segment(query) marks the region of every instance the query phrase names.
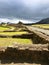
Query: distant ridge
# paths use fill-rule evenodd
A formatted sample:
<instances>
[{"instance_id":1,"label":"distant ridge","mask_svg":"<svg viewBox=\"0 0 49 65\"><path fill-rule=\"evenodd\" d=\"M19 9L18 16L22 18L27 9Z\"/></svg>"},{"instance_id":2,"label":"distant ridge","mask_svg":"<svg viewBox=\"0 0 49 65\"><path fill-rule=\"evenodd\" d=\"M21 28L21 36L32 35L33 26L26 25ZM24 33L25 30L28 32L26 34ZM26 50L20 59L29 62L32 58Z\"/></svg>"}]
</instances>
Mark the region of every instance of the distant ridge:
<instances>
[{"instance_id":1,"label":"distant ridge","mask_svg":"<svg viewBox=\"0 0 49 65\"><path fill-rule=\"evenodd\" d=\"M43 19L36 23L37 24L49 24L49 18L45 18L47 19Z\"/></svg>"},{"instance_id":2,"label":"distant ridge","mask_svg":"<svg viewBox=\"0 0 49 65\"><path fill-rule=\"evenodd\" d=\"M24 23L20 21L19 20L18 24L28 25L32 25L34 23Z\"/></svg>"}]
</instances>

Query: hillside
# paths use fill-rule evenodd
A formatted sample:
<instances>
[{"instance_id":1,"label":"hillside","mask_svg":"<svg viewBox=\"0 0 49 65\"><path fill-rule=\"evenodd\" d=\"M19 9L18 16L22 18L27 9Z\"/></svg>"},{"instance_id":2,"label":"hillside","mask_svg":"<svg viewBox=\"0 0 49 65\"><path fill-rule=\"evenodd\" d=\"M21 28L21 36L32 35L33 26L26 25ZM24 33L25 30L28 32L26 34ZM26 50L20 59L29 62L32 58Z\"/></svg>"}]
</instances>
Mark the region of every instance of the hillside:
<instances>
[{"instance_id":1,"label":"hillside","mask_svg":"<svg viewBox=\"0 0 49 65\"><path fill-rule=\"evenodd\" d=\"M43 19L36 23L37 24L49 24L49 18L45 18L47 19Z\"/></svg>"}]
</instances>

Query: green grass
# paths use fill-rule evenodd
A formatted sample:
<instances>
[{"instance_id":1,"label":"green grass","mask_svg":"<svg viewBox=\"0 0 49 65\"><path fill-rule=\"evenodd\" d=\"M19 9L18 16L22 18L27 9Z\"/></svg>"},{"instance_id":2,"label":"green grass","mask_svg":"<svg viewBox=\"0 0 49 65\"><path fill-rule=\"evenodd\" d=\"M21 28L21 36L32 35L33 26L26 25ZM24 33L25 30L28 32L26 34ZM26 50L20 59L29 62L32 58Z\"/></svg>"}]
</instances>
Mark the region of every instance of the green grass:
<instances>
[{"instance_id":1,"label":"green grass","mask_svg":"<svg viewBox=\"0 0 49 65\"><path fill-rule=\"evenodd\" d=\"M15 29L15 27L9 26L0 26L0 32L3 31L14 29Z\"/></svg>"},{"instance_id":2,"label":"green grass","mask_svg":"<svg viewBox=\"0 0 49 65\"><path fill-rule=\"evenodd\" d=\"M0 31L8 30L10 28L5 27L1 27L0 25Z\"/></svg>"},{"instance_id":3,"label":"green grass","mask_svg":"<svg viewBox=\"0 0 49 65\"><path fill-rule=\"evenodd\" d=\"M24 44L32 44L32 43L31 39L27 39L17 38L0 38L0 46L11 46L15 44L13 43ZM14 27L10 27L0 26L0 35L9 35L9 36L21 34L26 34L29 33L25 31L17 32L3 32L3 31L11 29L9 28L14 29Z\"/></svg>"},{"instance_id":4,"label":"green grass","mask_svg":"<svg viewBox=\"0 0 49 65\"><path fill-rule=\"evenodd\" d=\"M10 27L4 26L0 26L0 35L10 35L8 36L20 34L24 34L29 33L24 31L20 32L2 32L4 31L16 28L14 27L12 27L8 26Z\"/></svg>"},{"instance_id":5,"label":"green grass","mask_svg":"<svg viewBox=\"0 0 49 65\"><path fill-rule=\"evenodd\" d=\"M14 43L23 44L32 44L32 43L31 39L27 39L15 38L0 38L0 46L10 46L14 44Z\"/></svg>"},{"instance_id":6,"label":"green grass","mask_svg":"<svg viewBox=\"0 0 49 65\"><path fill-rule=\"evenodd\" d=\"M46 29L49 29L49 24L34 24L36 25L31 25L33 26Z\"/></svg>"},{"instance_id":7,"label":"green grass","mask_svg":"<svg viewBox=\"0 0 49 65\"><path fill-rule=\"evenodd\" d=\"M27 34L28 32L23 31L21 32L0 32L0 35L7 35L11 36L12 35L23 34Z\"/></svg>"}]
</instances>

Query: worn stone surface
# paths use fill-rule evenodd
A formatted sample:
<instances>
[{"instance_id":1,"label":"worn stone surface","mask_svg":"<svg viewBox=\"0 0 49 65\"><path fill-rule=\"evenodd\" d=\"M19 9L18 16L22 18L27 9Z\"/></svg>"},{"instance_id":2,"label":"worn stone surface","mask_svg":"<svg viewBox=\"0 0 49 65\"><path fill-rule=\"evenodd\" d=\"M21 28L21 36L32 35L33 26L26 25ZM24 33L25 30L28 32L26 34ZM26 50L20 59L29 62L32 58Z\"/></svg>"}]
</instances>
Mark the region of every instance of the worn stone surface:
<instances>
[{"instance_id":1,"label":"worn stone surface","mask_svg":"<svg viewBox=\"0 0 49 65\"><path fill-rule=\"evenodd\" d=\"M0 47L0 51L6 51L6 49L14 49L21 50L25 50L38 51L49 51L49 44L20 44L22 45L15 43L14 42L12 46L4 47Z\"/></svg>"}]
</instances>

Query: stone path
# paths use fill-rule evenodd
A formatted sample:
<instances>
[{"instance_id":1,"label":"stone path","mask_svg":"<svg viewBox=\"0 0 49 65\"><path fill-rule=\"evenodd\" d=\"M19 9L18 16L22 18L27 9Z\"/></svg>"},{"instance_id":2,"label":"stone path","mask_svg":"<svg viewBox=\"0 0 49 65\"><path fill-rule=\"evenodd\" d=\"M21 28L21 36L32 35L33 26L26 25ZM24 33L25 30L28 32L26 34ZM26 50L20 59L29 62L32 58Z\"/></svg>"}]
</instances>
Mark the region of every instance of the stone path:
<instances>
[{"instance_id":1,"label":"stone path","mask_svg":"<svg viewBox=\"0 0 49 65\"><path fill-rule=\"evenodd\" d=\"M43 33L47 35L49 35L49 30L39 28L31 26L29 26L30 30L35 30Z\"/></svg>"},{"instance_id":2,"label":"stone path","mask_svg":"<svg viewBox=\"0 0 49 65\"><path fill-rule=\"evenodd\" d=\"M34 33L48 41L49 41L49 30L47 30L35 27L31 26L27 26L28 30L29 30Z\"/></svg>"}]
</instances>

